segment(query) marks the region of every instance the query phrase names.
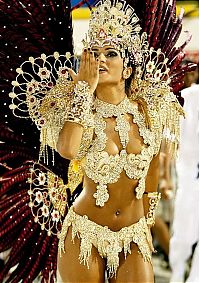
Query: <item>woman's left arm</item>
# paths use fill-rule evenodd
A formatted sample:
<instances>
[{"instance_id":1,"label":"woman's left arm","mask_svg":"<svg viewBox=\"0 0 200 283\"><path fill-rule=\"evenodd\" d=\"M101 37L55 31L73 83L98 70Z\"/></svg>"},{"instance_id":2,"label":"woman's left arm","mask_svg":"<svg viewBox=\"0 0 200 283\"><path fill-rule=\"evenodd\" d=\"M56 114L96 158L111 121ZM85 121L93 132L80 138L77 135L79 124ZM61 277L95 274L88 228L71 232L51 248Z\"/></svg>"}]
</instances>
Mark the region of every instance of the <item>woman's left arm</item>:
<instances>
[{"instance_id":1,"label":"woman's left arm","mask_svg":"<svg viewBox=\"0 0 200 283\"><path fill-rule=\"evenodd\" d=\"M160 172L160 161L159 163L160 152L155 156L154 156L150 164L146 179L146 186L145 192L143 198L144 209L145 215L147 219L147 222L151 227L154 223L155 219L155 211L158 201L160 198L160 194L157 193L158 188Z\"/></svg>"}]
</instances>

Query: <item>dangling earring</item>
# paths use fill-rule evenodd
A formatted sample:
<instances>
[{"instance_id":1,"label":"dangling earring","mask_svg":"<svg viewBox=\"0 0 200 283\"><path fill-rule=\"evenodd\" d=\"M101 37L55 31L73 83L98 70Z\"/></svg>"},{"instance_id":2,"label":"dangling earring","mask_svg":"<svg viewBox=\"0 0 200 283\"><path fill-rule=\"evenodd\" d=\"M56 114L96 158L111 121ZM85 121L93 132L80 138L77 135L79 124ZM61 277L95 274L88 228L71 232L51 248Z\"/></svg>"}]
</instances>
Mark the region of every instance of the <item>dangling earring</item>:
<instances>
[{"instance_id":1,"label":"dangling earring","mask_svg":"<svg viewBox=\"0 0 200 283\"><path fill-rule=\"evenodd\" d=\"M128 79L130 76L129 71L128 73L128 68L125 68L123 71L122 75L123 79Z\"/></svg>"}]
</instances>

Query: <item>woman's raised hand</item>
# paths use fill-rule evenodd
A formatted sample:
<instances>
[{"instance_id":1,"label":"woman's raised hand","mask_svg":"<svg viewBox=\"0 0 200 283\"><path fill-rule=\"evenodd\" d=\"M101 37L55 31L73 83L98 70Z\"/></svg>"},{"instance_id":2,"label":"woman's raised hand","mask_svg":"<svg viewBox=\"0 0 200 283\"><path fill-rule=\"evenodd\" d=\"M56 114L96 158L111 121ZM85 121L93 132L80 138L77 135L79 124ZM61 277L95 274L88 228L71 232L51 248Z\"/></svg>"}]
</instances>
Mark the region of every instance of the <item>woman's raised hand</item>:
<instances>
[{"instance_id":1,"label":"woman's raised hand","mask_svg":"<svg viewBox=\"0 0 200 283\"><path fill-rule=\"evenodd\" d=\"M95 59L94 52L93 53L89 47L88 49L84 49L83 53L82 51L80 66L79 70L77 74L71 69L68 69L68 71L74 82L76 83L79 81L83 81L87 82L90 88L90 92L93 94L97 86L99 78L99 60L97 59Z\"/></svg>"}]
</instances>

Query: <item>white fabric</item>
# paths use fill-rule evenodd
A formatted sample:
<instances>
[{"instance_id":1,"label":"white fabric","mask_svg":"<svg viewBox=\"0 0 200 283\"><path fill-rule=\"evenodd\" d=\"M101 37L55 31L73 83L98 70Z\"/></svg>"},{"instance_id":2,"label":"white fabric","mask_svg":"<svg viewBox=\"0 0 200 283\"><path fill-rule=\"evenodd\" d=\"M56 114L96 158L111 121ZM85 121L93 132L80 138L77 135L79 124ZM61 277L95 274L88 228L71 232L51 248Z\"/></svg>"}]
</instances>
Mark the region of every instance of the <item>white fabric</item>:
<instances>
[{"instance_id":1,"label":"white fabric","mask_svg":"<svg viewBox=\"0 0 200 283\"><path fill-rule=\"evenodd\" d=\"M169 257L170 265L172 270L171 283L178 283L184 282L185 266L186 262L192 253L192 247L199 239L199 181L197 177L198 172L197 165L199 161L198 121L199 91L199 85L194 85L182 91L182 95L185 99L185 103L184 108L186 112L186 119L182 121L181 128L181 136L179 158L177 163L178 187L175 200L174 215L172 230L172 236L170 240L170 246ZM192 265L189 276L186 282L190 283L200 282L199 277L199 259L198 261L199 253L199 245L197 245L192 261Z\"/></svg>"},{"instance_id":2,"label":"white fabric","mask_svg":"<svg viewBox=\"0 0 200 283\"><path fill-rule=\"evenodd\" d=\"M186 113L186 118L181 120L181 133L180 140L179 157L177 161L177 168L178 176L182 184L183 180L196 178L197 174L197 165L199 161L199 103L199 85L194 84L190 87L183 90L182 95L185 100L184 109ZM186 186L183 186L183 189L186 189Z\"/></svg>"}]
</instances>

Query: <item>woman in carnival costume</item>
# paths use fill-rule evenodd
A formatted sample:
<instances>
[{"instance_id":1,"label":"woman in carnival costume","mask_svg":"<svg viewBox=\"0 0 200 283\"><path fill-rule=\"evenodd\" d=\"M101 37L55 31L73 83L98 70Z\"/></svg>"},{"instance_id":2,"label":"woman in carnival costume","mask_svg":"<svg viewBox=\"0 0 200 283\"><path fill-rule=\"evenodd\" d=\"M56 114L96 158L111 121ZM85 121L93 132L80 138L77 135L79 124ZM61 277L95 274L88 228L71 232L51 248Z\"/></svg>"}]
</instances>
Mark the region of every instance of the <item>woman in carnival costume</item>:
<instances>
[{"instance_id":1,"label":"woman in carnival costume","mask_svg":"<svg viewBox=\"0 0 200 283\"><path fill-rule=\"evenodd\" d=\"M104 282L106 270L109 282L154 282L151 255L153 251L150 229L155 219L155 210L161 195L157 192L159 174L159 154L162 140L176 156L179 139L179 118L184 114L180 92L183 85L182 80L185 72L194 69L194 65L180 66L181 61L184 57L183 49L188 41L178 48L174 46L181 32L183 12L176 18L175 1L99 1L92 13L87 37L83 40L84 48L80 61L72 52L72 37L70 9L70 1L35 1L31 3L25 0L0 2L1 20L4 24L1 29L1 105L1 178L1 209L0 252L9 251L0 277L0 281L13 282L31 282L39 275L42 282L55 282L58 269L58 282ZM39 161L36 157L39 148ZM12 266L15 270L10 273ZM14 115L10 115L11 109Z\"/></svg>"}]
</instances>

